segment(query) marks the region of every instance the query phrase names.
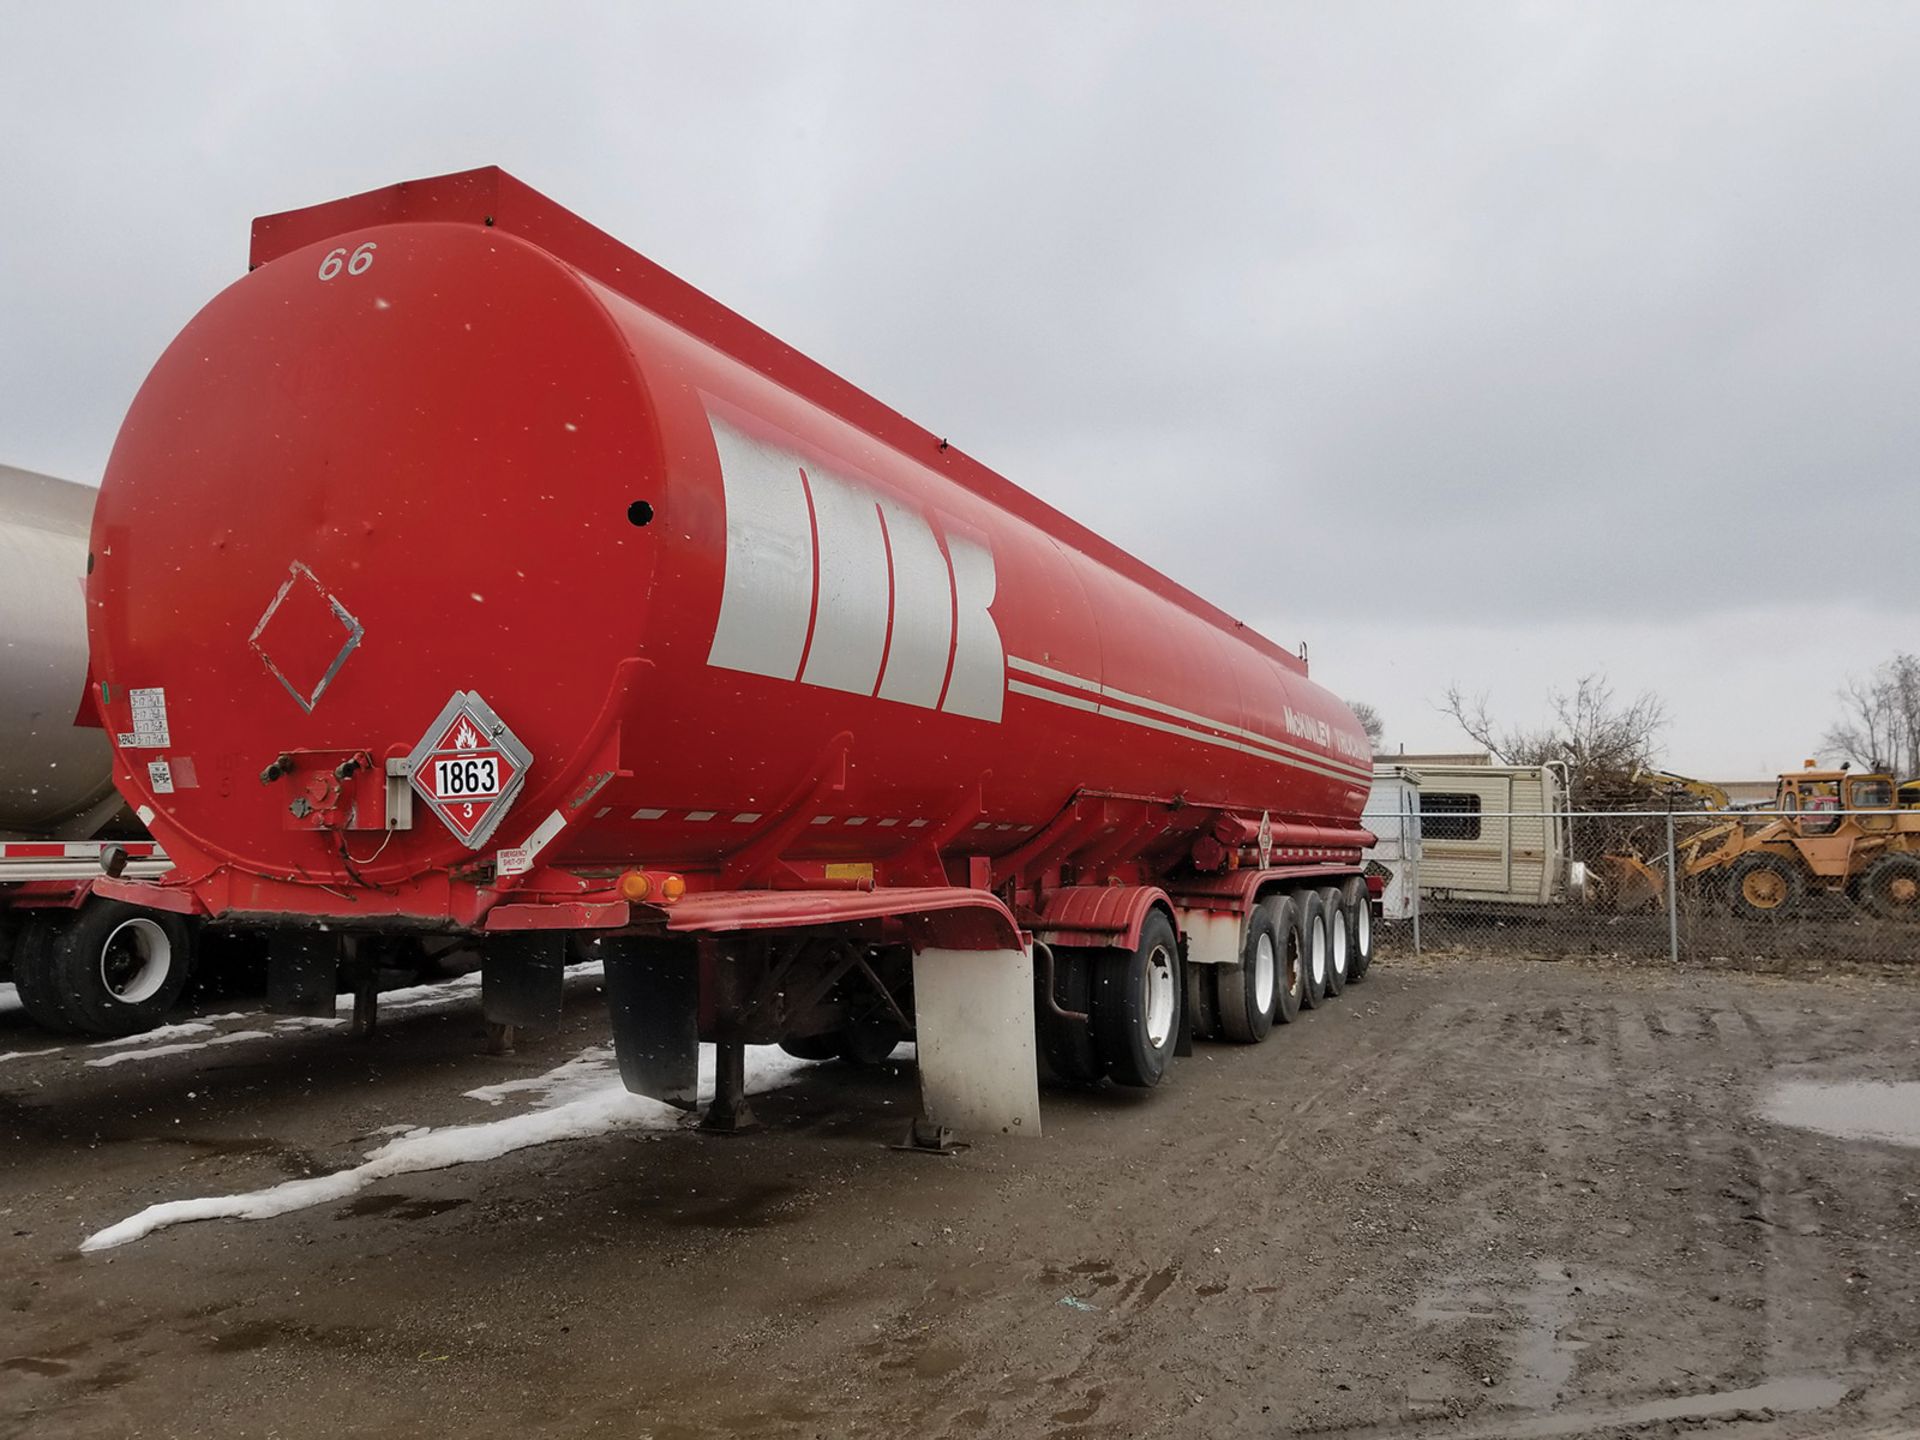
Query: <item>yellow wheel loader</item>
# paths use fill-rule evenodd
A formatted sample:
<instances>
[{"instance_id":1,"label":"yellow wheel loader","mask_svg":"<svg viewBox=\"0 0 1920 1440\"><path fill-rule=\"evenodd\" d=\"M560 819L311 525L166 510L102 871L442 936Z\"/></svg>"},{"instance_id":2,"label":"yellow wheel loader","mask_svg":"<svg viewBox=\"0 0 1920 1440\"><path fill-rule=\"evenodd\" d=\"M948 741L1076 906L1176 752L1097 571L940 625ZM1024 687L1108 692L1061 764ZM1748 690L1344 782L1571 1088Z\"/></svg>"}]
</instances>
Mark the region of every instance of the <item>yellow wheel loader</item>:
<instances>
[{"instance_id":1,"label":"yellow wheel loader","mask_svg":"<svg viewBox=\"0 0 1920 1440\"><path fill-rule=\"evenodd\" d=\"M1764 921L1794 913L1813 895L1839 892L1884 920L1920 921L1920 780L1897 785L1891 775L1808 768L1779 776L1772 816L1718 819L1675 841L1680 877L1720 896L1737 917ZM1664 895L1664 874L1634 855L1608 855L1601 862L1622 904L1657 900ZM1726 792L1705 782L1657 772L1637 776L1673 792L1684 789L1718 809L1727 808Z\"/></svg>"}]
</instances>

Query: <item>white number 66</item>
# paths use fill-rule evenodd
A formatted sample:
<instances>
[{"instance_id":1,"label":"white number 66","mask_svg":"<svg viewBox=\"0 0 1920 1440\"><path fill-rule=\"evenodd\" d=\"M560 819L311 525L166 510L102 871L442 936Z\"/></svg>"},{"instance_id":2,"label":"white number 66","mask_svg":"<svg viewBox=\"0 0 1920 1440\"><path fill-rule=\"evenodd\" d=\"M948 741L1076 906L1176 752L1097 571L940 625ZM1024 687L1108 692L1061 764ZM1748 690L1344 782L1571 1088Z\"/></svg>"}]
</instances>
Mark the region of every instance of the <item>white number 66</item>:
<instances>
[{"instance_id":1,"label":"white number 66","mask_svg":"<svg viewBox=\"0 0 1920 1440\"><path fill-rule=\"evenodd\" d=\"M374 259L373 251L377 249L377 242L368 241L352 251L350 259L346 247L338 247L328 252L322 261L318 271L318 280L328 281L339 275L343 268L348 275L358 276L370 269Z\"/></svg>"}]
</instances>

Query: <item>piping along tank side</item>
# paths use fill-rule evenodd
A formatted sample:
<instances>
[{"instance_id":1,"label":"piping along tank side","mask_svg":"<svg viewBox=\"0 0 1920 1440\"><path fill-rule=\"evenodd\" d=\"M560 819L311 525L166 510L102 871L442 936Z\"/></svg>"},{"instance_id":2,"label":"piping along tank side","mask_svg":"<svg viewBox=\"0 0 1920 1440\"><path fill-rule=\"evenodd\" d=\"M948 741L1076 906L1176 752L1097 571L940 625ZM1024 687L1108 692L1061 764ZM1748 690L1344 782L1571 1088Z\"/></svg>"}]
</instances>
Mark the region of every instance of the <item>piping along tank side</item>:
<instances>
[{"instance_id":1,"label":"piping along tank side","mask_svg":"<svg viewBox=\"0 0 1920 1440\"><path fill-rule=\"evenodd\" d=\"M146 695L142 741L119 749L118 781L183 865L316 885L409 887L423 910L436 881L532 839L546 864L713 869L778 814L812 810L783 853L794 859L875 858L978 808L949 851L988 855L1012 848L1082 791L1101 791L1350 826L1371 778L1360 727L1297 661L1004 481L901 423L882 435L807 361L750 364L699 318L705 296L626 284L623 266L583 265L494 225L385 217L292 247L226 290L170 346L133 405L110 464L94 528L91 632L111 728L133 735L132 695ZM379 774L392 760L431 764L462 717L505 730L511 794L417 814L412 830L381 833Z\"/></svg>"}]
</instances>

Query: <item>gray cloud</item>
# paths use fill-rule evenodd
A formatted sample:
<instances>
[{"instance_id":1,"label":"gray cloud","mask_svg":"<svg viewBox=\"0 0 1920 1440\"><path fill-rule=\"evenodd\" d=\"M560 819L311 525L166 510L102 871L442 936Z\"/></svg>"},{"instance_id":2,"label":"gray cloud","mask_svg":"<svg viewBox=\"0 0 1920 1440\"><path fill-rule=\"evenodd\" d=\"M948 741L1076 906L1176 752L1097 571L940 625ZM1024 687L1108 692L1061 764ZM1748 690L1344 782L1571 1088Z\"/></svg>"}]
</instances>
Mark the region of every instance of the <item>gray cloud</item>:
<instances>
[{"instance_id":1,"label":"gray cloud","mask_svg":"<svg viewBox=\"0 0 1920 1440\"><path fill-rule=\"evenodd\" d=\"M1332 6L601 6L51 7L0 2L0 197L0 459L93 480L144 370L196 307L243 269L249 217L406 177L497 161L1116 540L1287 641L1409 604L1432 636L1544 624L1632 627L1624 669L1656 634L1803 594L1885 620L1885 650L1912 645L1919 605L1896 555L1916 491L1920 179L1908 152L1920 126L1920 15L1887 5ZM1842 670L1811 630L1789 636L1796 675L1830 689ZM1501 656L1463 638L1460 671L1470 685L1501 680Z\"/></svg>"}]
</instances>

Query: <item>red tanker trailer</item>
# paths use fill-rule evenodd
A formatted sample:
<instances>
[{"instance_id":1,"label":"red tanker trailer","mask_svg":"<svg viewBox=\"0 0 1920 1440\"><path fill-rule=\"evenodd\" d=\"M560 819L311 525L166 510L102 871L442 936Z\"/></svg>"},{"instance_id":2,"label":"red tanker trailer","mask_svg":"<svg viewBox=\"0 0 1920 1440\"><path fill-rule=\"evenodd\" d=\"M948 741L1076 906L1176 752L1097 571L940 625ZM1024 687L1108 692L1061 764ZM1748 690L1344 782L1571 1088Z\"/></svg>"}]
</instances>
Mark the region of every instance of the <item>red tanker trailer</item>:
<instances>
[{"instance_id":1,"label":"red tanker trailer","mask_svg":"<svg viewBox=\"0 0 1920 1440\"><path fill-rule=\"evenodd\" d=\"M223 924L271 927L270 992L284 1009L332 1008L336 968L451 933L481 950L489 1020L533 1024L553 1015L570 946L603 956L622 1073L631 1089L690 1106L700 1038L721 1047L713 1124L739 1123L743 1044L866 1059L916 1037L929 1121L1035 1132L1035 1038L1066 1079L1152 1085L1191 1032L1249 1041L1365 970L1372 924L1359 866L1371 751L1353 716L1282 649L507 175L490 168L393 187L255 222L250 271L202 310L156 364L121 428L95 513L88 591L96 702L116 745L118 785L178 865L163 885L103 881L122 899Z\"/></svg>"}]
</instances>

